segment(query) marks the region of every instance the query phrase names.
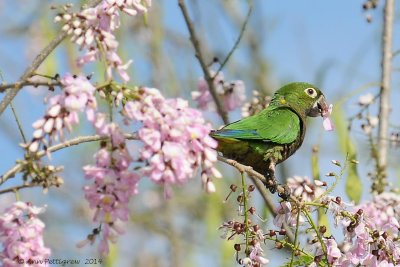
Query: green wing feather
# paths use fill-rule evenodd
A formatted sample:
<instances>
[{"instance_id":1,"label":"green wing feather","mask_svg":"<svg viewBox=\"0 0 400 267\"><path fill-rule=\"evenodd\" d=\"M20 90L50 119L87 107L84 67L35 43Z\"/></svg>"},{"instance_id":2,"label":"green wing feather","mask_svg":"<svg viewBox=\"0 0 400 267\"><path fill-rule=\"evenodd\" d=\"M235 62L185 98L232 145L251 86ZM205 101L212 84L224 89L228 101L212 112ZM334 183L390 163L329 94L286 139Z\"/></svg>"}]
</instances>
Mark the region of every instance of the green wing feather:
<instances>
[{"instance_id":1,"label":"green wing feather","mask_svg":"<svg viewBox=\"0 0 400 267\"><path fill-rule=\"evenodd\" d=\"M277 107L279 108L266 109L258 114L230 124L220 130L212 132L211 136L217 139L227 139L250 140L257 140L268 141L280 144L286 144L291 143L298 138L300 131L300 119L296 113L285 107Z\"/></svg>"}]
</instances>

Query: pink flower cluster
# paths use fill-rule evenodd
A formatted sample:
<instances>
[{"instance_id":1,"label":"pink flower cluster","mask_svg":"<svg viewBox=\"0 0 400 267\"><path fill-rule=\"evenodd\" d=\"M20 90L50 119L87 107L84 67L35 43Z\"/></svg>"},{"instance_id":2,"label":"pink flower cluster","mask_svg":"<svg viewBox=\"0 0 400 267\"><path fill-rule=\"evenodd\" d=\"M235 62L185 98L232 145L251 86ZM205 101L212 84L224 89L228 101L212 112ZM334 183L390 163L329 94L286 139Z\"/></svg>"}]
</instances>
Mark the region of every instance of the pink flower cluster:
<instances>
[{"instance_id":1,"label":"pink flower cluster","mask_svg":"<svg viewBox=\"0 0 400 267\"><path fill-rule=\"evenodd\" d=\"M157 89L147 88L141 88L141 101L127 102L124 108L124 114L128 119L141 122L142 126L138 133L140 140L143 140L144 146L140 153L140 160L145 162L145 166L140 169L142 173L158 184L164 184L166 198L171 195L169 184L181 184L194 175L197 168L202 166L202 180L207 192L211 192L215 191L215 187L210 177L221 177L221 174L212 166L217 160L217 154L215 150L217 143L209 135L211 128L210 124L205 122L200 111L188 107L187 101L180 99L165 99Z\"/></svg>"},{"instance_id":2,"label":"pink flower cluster","mask_svg":"<svg viewBox=\"0 0 400 267\"><path fill-rule=\"evenodd\" d=\"M81 47L81 49L85 48L87 53L78 59L78 65L81 66L89 62L94 61L100 57L103 50L105 54L107 67L107 78L112 78L112 69L116 69L123 81L128 82L130 78L126 71L129 66L132 62L131 60L124 64L117 53L119 42L115 39L114 31L120 27L120 12L124 12L129 15L133 16L139 13L143 13L147 12L147 8L151 6L151 0L105 0L95 7L85 9L78 13L60 13L55 17L55 21L64 23L62 30L67 32L71 36L71 40Z\"/></svg>"},{"instance_id":3,"label":"pink flower cluster","mask_svg":"<svg viewBox=\"0 0 400 267\"><path fill-rule=\"evenodd\" d=\"M47 266L47 264L42 261L49 257L51 252L50 249L45 247L43 239L43 232L45 225L37 216L44 211L44 208L40 208L33 206L31 203L19 202L14 203L11 207L5 210L5 212L0 215L0 239L2 246L2 250L0 253L0 261L3 266L15 267L20 266L26 266L20 262L22 262L30 266Z\"/></svg>"},{"instance_id":4,"label":"pink flower cluster","mask_svg":"<svg viewBox=\"0 0 400 267\"><path fill-rule=\"evenodd\" d=\"M224 76L222 72L220 72L217 74L211 71L211 76L215 76L214 81L213 81L217 94L222 102L225 110L228 111L233 111L236 107L241 107L244 102L246 98L245 91L245 86L243 81L239 80L228 82L224 81ZM197 101L199 108L205 110L216 109L206 80L202 76L198 83L198 91L193 91L192 96L193 100Z\"/></svg>"},{"instance_id":5,"label":"pink flower cluster","mask_svg":"<svg viewBox=\"0 0 400 267\"><path fill-rule=\"evenodd\" d=\"M393 193L384 193L374 197L372 201L364 203L364 204L354 208L359 219L355 223L349 220L344 220L342 223L344 229L347 246L344 252L344 256L341 260L344 266L356 265L358 264L368 266L398 266L400 263L400 247L399 234L400 226L399 222L400 218L400 197Z\"/></svg>"},{"instance_id":6,"label":"pink flower cluster","mask_svg":"<svg viewBox=\"0 0 400 267\"><path fill-rule=\"evenodd\" d=\"M400 217L399 214L400 197L392 193L384 193L374 197L373 201L365 203L348 211L346 205L338 198L335 199L327 197L322 201L328 203L329 209L334 215L336 222L340 224L343 229L345 238L340 250L337 247L336 241L331 241L326 243L328 252L332 252L330 259L331 263L337 266L398 266L400 263L400 249L399 234L400 226L399 221Z\"/></svg>"},{"instance_id":7,"label":"pink flower cluster","mask_svg":"<svg viewBox=\"0 0 400 267\"><path fill-rule=\"evenodd\" d=\"M85 177L93 181L92 184L84 187L85 197L89 203L90 207L95 210L93 221L101 224L100 232L102 236L100 243L99 250L103 255L107 255L109 251L109 241L115 242L118 234L122 234L123 231L119 224L128 221L129 217L129 212L128 205L131 197L137 193L137 184L139 180L138 174L127 169L132 161L131 157L125 146L125 139L123 134L117 125L113 123L105 123L102 116L98 116L95 121L95 125L98 131L101 135L110 137L111 142L104 143L99 151L95 154L96 166L89 165L84 167Z\"/></svg>"},{"instance_id":8,"label":"pink flower cluster","mask_svg":"<svg viewBox=\"0 0 400 267\"><path fill-rule=\"evenodd\" d=\"M62 93L51 97L48 101L48 107L45 116L33 123L34 132L32 142L27 146L30 152L37 152L41 144L47 146L48 142L44 139L48 136L50 140L58 140L58 138L63 139L65 128L71 130L73 125L79 123L79 113L86 110L88 117L92 117L97 104L94 95L96 89L87 78L81 75L77 76L76 75L66 74L64 78L61 79L62 89Z\"/></svg>"},{"instance_id":9,"label":"pink flower cluster","mask_svg":"<svg viewBox=\"0 0 400 267\"><path fill-rule=\"evenodd\" d=\"M293 227L297 225L297 218L299 210L297 209L292 209L292 204L288 201L284 201L280 203L276 209L276 216L274 217L273 224L278 227L282 229L285 223L289 226ZM304 222L305 221L303 217L303 216L300 215L299 222L300 224Z\"/></svg>"},{"instance_id":10,"label":"pink flower cluster","mask_svg":"<svg viewBox=\"0 0 400 267\"><path fill-rule=\"evenodd\" d=\"M324 187L322 186L326 186L326 182L323 182L319 180L314 180L313 182L307 177L294 176L287 179L287 184L289 188L290 188L292 193L291 194L296 197L301 198L302 201L308 202L312 201L317 197L321 196L325 191Z\"/></svg>"}]
</instances>

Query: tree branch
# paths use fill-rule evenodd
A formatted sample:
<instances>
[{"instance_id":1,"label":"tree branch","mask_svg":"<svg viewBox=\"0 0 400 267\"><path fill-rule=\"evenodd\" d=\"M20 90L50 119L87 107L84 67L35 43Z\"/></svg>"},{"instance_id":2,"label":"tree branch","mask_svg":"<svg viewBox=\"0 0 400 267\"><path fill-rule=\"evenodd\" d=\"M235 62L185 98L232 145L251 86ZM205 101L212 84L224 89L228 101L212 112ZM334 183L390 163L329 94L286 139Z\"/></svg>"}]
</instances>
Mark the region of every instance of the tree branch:
<instances>
[{"instance_id":1,"label":"tree branch","mask_svg":"<svg viewBox=\"0 0 400 267\"><path fill-rule=\"evenodd\" d=\"M57 151L67 147L77 145L82 143L106 140L110 139L110 137L97 135L93 135L91 136L83 136L75 138L53 146L47 148L47 150L42 150L34 155L38 158L42 158L49 153ZM0 186L9 179L15 176L15 174L21 171L26 164L26 162L20 162L6 172L0 179ZM125 134L125 138L128 140L135 140L139 138L136 132L131 134Z\"/></svg>"},{"instance_id":2,"label":"tree branch","mask_svg":"<svg viewBox=\"0 0 400 267\"><path fill-rule=\"evenodd\" d=\"M189 31L190 36L190 40L195 50L195 55L199 62L203 72L204 76L209 88L211 94L216 105L217 111L220 116L225 124L229 124L229 121L227 113L224 109L220 100L218 97L214 84L214 77L211 77L210 72L204 59L201 49L199 40L196 35L194 27L189 15L186 5L184 0L178 0L178 4L181 10L187 27Z\"/></svg>"},{"instance_id":3,"label":"tree branch","mask_svg":"<svg viewBox=\"0 0 400 267\"><path fill-rule=\"evenodd\" d=\"M384 11L384 18L382 38L382 61L381 86L380 90L379 121L378 144L379 149L378 154L378 170L377 181L374 182L374 187L372 190L378 193L383 192L386 185L387 167L388 133L390 106L390 92L391 82L392 60L393 25L394 11L394 0L386 0Z\"/></svg>"},{"instance_id":4,"label":"tree branch","mask_svg":"<svg viewBox=\"0 0 400 267\"><path fill-rule=\"evenodd\" d=\"M19 191L20 189L36 187L37 186L42 186L39 184L23 184L21 185L12 187L1 190L0 191L0 195L2 194L14 192Z\"/></svg>"},{"instance_id":5,"label":"tree branch","mask_svg":"<svg viewBox=\"0 0 400 267\"><path fill-rule=\"evenodd\" d=\"M51 87L60 86L61 84L60 82L44 81L23 81L23 82L7 84L0 84L0 93L4 92L5 91L10 88L14 88L19 87L21 88L26 86L30 86L37 87L42 86Z\"/></svg>"},{"instance_id":6,"label":"tree branch","mask_svg":"<svg viewBox=\"0 0 400 267\"><path fill-rule=\"evenodd\" d=\"M28 68L24 72L19 79L14 85L15 90L11 90L7 92L3 99L0 103L0 116L18 93L22 87L22 83L26 82L26 80L32 76L32 75L39 67L43 62L58 45L66 38L67 34L65 31L61 31L36 57ZM102 0L94 0L89 3L88 7L93 7L99 4Z\"/></svg>"}]
</instances>

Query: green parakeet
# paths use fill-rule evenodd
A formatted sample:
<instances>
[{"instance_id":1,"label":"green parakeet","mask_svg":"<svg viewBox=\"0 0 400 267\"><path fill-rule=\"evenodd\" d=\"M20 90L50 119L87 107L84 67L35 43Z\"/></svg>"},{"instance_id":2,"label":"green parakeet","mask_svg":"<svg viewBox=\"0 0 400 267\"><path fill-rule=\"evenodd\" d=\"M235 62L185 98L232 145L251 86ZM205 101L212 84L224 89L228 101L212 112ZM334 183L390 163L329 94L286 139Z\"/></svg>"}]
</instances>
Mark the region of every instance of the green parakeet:
<instances>
[{"instance_id":1,"label":"green parakeet","mask_svg":"<svg viewBox=\"0 0 400 267\"><path fill-rule=\"evenodd\" d=\"M306 130L306 119L308 116L313 117L322 116L325 118L330 111L323 94L317 87L311 84L302 82L295 82L286 85L276 91L271 101L270 105L259 113L227 125L219 130L212 131L210 135L218 141L218 146L217 150L221 152L224 157L234 160L242 164L253 167L254 170L261 173L266 177L268 181L266 185L273 194L276 190L277 184L275 177L275 165L280 163L292 155L302 145ZM281 198L288 198L290 194L289 188L285 187L285 192L280 192Z\"/></svg>"}]
</instances>

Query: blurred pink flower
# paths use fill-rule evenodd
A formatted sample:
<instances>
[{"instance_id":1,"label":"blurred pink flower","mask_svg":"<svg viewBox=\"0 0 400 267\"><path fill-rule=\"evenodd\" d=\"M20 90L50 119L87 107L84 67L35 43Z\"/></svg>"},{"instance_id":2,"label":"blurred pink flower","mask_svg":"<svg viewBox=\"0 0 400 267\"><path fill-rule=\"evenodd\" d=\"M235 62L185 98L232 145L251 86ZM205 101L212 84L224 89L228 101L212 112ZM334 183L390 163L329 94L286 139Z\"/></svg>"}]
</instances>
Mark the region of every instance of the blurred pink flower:
<instances>
[{"instance_id":1,"label":"blurred pink flower","mask_svg":"<svg viewBox=\"0 0 400 267\"><path fill-rule=\"evenodd\" d=\"M226 111L232 111L238 107L241 107L246 98L244 82L240 80L228 82L224 82L224 76L222 72L219 72L215 77L213 82L215 87L216 92L218 96L222 102L223 106ZM215 105L206 80L203 77L199 79L198 86L198 90L192 92L192 99L196 101L198 105L198 108L205 110L215 109ZM212 77L215 75L215 72L209 71Z\"/></svg>"},{"instance_id":2,"label":"blurred pink flower","mask_svg":"<svg viewBox=\"0 0 400 267\"><path fill-rule=\"evenodd\" d=\"M332 198L326 197L321 201L328 204L328 208L333 214L337 225L341 225L344 233L344 243L342 246L342 256L339 258L333 255L332 257L337 259L338 266L354 266L358 265L367 266L388 266L400 262L400 247L398 243L399 231L399 217L400 197L393 193L384 193L375 196L373 200L356 207L351 207L342 202L339 198ZM334 245L330 251L332 254L338 254Z\"/></svg>"},{"instance_id":3,"label":"blurred pink flower","mask_svg":"<svg viewBox=\"0 0 400 267\"><path fill-rule=\"evenodd\" d=\"M43 231L45 226L43 222L38 218L38 214L44 212L44 208L39 208L32 205L32 204L19 201L14 203L12 206L5 210L5 212L0 215L0 241L2 245L2 250L0 253L0 259L4 267L5 266L21 266L19 259L30 266L48 266L47 263L40 264L35 262L48 258L51 252L50 249L45 247L43 239Z\"/></svg>"}]
</instances>

